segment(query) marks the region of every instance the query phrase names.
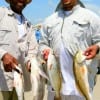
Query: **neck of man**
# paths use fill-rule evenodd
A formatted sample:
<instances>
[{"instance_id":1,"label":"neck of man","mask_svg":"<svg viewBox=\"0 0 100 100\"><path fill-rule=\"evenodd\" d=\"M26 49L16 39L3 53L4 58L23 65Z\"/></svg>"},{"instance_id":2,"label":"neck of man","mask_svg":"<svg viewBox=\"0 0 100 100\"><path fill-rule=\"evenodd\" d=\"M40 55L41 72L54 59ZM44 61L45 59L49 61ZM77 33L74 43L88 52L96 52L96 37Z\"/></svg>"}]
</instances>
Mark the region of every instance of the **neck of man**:
<instances>
[{"instance_id":1,"label":"neck of man","mask_svg":"<svg viewBox=\"0 0 100 100\"><path fill-rule=\"evenodd\" d=\"M73 5L63 5L63 7L62 7L64 11L70 11L78 4L76 3Z\"/></svg>"},{"instance_id":2,"label":"neck of man","mask_svg":"<svg viewBox=\"0 0 100 100\"><path fill-rule=\"evenodd\" d=\"M20 15L22 15L22 10L19 10L14 7L10 6L10 7L12 10L14 12Z\"/></svg>"}]
</instances>

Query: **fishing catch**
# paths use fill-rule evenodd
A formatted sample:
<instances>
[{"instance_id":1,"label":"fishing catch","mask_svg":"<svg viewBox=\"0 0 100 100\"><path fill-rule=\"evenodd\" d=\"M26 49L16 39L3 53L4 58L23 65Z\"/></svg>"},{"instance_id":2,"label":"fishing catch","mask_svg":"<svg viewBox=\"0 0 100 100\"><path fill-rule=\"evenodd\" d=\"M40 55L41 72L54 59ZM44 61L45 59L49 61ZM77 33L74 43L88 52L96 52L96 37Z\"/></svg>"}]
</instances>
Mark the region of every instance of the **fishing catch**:
<instances>
[{"instance_id":1,"label":"fishing catch","mask_svg":"<svg viewBox=\"0 0 100 100\"><path fill-rule=\"evenodd\" d=\"M48 54L47 66L47 70L49 78L49 80L51 84L51 85L55 91L55 99L53 100L61 100L60 94L61 86L62 79L60 69L60 65L58 60L55 56L53 51L50 51L49 56Z\"/></svg>"},{"instance_id":2,"label":"fishing catch","mask_svg":"<svg viewBox=\"0 0 100 100\"><path fill-rule=\"evenodd\" d=\"M13 69L14 79L14 85L18 98L18 100L24 100L24 94L23 81L23 77L22 68L21 70L20 66L15 65L15 69Z\"/></svg>"},{"instance_id":3,"label":"fishing catch","mask_svg":"<svg viewBox=\"0 0 100 100\"><path fill-rule=\"evenodd\" d=\"M88 69L85 62L86 61L85 58L87 57L84 56L82 51L80 49L76 54L74 58L74 60L73 70L75 77L76 85L79 91L86 99L87 100L92 100L92 97L90 93L89 87L88 76Z\"/></svg>"},{"instance_id":4,"label":"fishing catch","mask_svg":"<svg viewBox=\"0 0 100 100\"><path fill-rule=\"evenodd\" d=\"M45 63L44 61L39 59L37 56L38 55L34 55L31 59L30 61L31 65L31 79L32 87L33 95L33 99L31 100L43 100L44 96L45 88L45 78L48 79L47 75L44 73L42 64Z\"/></svg>"}]
</instances>

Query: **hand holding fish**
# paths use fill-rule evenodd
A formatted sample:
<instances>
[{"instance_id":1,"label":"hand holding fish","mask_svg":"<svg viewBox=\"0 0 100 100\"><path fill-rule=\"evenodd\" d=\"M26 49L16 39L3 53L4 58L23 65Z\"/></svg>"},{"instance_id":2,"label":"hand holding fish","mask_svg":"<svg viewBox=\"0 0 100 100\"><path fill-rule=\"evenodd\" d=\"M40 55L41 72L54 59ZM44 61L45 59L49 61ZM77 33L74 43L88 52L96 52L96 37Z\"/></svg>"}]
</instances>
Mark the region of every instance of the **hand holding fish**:
<instances>
[{"instance_id":1,"label":"hand holding fish","mask_svg":"<svg viewBox=\"0 0 100 100\"><path fill-rule=\"evenodd\" d=\"M53 50L50 50L49 53L47 61L47 70L49 78L51 85L55 92L55 95L54 100L61 100L60 92L62 84L62 77L60 67L59 59L55 54Z\"/></svg>"},{"instance_id":2,"label":"hand holding fish","mask_svg":"<svg viewBox=\"0 0 100 100\"><path fill-rule=\"evenodd\" d=\"M95 57L99 49L99 46L95 45L93 45L89 47L85 50L84 55L86 56L86 60L87 60L91 59Z\"/></svg>"},{"instance_id":3,"label":"hand holding fish","mask_svg":"<svg viewBox=\"0 0 100 100\"><path fill-rule=\"evenodd\" d=\"M84 56L82 51L80 50L79 50L74 57L73 70L75 78L76 86L80 94L84 96L86 99L84 100L92 100L92 97L90 92L90 88L88 80L88 68L86 64L86 63L83 62L83 61L85 58L85 56Z\"/></svg>"},{"instance_id":4,"label":"hand holding fish","mask_svg":"<svg viewBox=\"0 0 100 100\"><path fill-rule=\"evenodd\" d=\"M18 63L17 59L12 56L11 54L7 53L2 57L3 64L4 66L4 70L7 72L11 72L13 68L14 69L16 67L14 66L15 64L18 65Z\"/></svg>"}]
</instances>

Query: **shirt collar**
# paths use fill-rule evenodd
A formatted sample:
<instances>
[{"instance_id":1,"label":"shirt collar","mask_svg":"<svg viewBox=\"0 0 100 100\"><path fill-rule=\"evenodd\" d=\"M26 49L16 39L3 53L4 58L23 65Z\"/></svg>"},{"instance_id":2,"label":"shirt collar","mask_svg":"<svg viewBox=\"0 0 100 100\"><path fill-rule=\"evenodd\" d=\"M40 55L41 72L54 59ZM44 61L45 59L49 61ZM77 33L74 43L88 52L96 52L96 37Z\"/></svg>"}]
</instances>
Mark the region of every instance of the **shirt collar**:
<instances>
[{"instance_id":1,"label":"shirt collar","mask_svg":"<svg viewBox=\"0 0 100 100\"><path fill-rule=\"evenodd\" d=\"M9 11L7 12L8 14L8 16L15 17L16 17L15 12L13 12L10 7L11 6L7 7ZM22 15L24 21L27 27L30 27L31 25L31 23L27 21L27 19Z\"/></svg>"},{"instance_id":2,"label":"shirt collar","mask_svg":"<svg viewBox=\"0 0 100 100\"><path fill-rule=\"evenodd\" d=\"M24 17L22 13L22 15L18 14L11 10L10 5L8 8L9 11L7 12L8 14L8 16L11 16L14 17L12 16L16 17L17 15L22 17L23 21L26 21L25 17Z\"/></svg>"},{"instance_id":3,"label":"shirt collar","mask_svg":"<svg viewBox=\"0 0 100 100\"><path fill-rule=\"evenodd\" d=\"M77 10L80 6L81 5L78 5L74 6L72 10L66 11L64 11L64 14L67 16L71 15L71 14Z\"/></svg>"},{"instance_id":4,"label":"shirt collar","mask_svg":"<svg viewBox=\"0 0 100 100\"><path fill-rule=\"evenodd\" d=\"M8 14L8 16L14 16L14 12L13 12L10 7L11 6L7 7L9 11L7 12Z\"/></svg>"}]
</instances>

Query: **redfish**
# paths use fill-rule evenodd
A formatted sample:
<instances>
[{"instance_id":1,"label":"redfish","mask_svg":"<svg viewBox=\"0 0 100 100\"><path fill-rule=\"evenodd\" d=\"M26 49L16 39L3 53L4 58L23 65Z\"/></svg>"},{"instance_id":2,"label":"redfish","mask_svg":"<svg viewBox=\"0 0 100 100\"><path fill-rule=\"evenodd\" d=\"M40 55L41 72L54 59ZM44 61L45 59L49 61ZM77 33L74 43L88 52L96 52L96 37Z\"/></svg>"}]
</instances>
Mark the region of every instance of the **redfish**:
<instances>
[{"instance_id":1,"label":"redfish","mask_svg":"<svg viewBox=\"0 0 100 100\"><path fill-rule=\"evenodd\" d=\"M74 61L73 70L75 77L76 85L80 93L84 96L86 100L92 100L92 97L89 88L90 90L88 79L88 69L85 62L86 60L85 61L86 58L83 54L83 53L80 49L76 54L74 58Z\"/></svg>"},{"instance_id":2,"label":"redfish","mask_svg":"<svg viewBox=\"0 0 100 100\"><path fill-rule=\"evenodd\" d=\"M47 70L49 78L49 80L51 84L51 85L55 91L55 99L53 100L61 100L60 94L62 79L60 69L60 65L58 60L53 51L50 51L49 56L48 54L47 66Z\"/></svg>"}]
</instances>

